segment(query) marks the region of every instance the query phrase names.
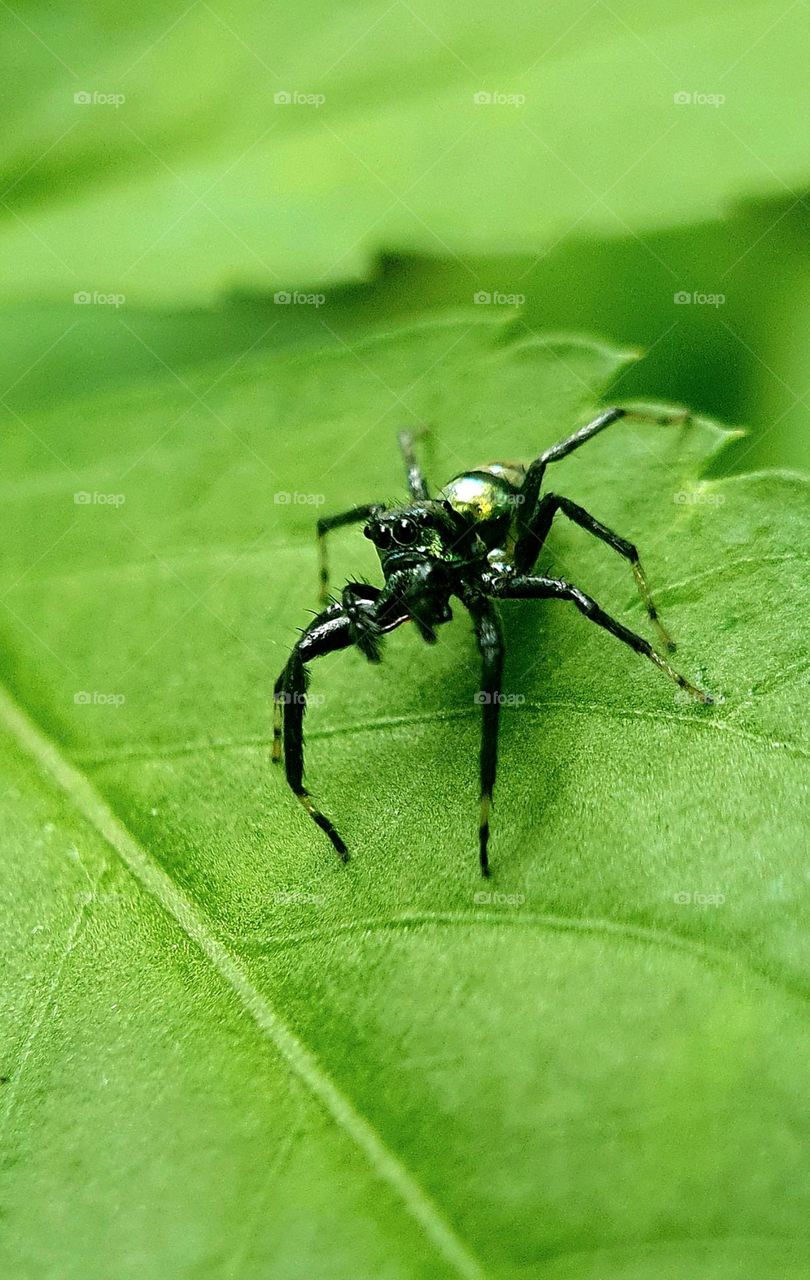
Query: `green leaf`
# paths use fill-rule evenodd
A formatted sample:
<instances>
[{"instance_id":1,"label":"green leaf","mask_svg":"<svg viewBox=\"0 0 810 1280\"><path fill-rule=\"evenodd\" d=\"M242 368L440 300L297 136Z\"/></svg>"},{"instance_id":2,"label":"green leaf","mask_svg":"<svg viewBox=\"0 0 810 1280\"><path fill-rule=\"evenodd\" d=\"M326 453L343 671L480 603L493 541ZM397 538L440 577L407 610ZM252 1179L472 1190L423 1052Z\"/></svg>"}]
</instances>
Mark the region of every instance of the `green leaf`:
<instances>
[{"instance_id":1,"label":"green leaf","mask_svg":"<svg viewBox=\"0 0 810 1280\"><path fill-rule=\"evenodd\" d=\"M706 7L697 0L639 5L628 0L538 8L511 3L497 14L458 0L440 9L423 1L310 6L305 24L291 6L268 7L244 0L222 13L205 2L171 15L161 5L139 4L122 21L119 7L97 0L90 11L56 15L42 2L4 16L13 53L2 164L5 215L0 243L6 297L97 291L171 300L209 298L225 283L332 281L364 274L376 247L457 253L531 251L575 229L616 235L720 215L734 198L801 193L809 176L805 140L807 14L803 7L763 0Z\"/></svg>"},{"instance_id":2,"label":"green leaf","mask_svg":"<svg viewBox=\"0 0 810 1280\"><path fill-rule=\"evenodd\" d=\"M276 306L268 296L223 298L216 306L192 309L98 305L76 306L71 302L12 304L0 309L0 387L3 406L24 421L27 412L100 391L109 390L171 371L179 383L186 368L227 357L236 364L250 353L296 346L329 346L350 340L391 317L386 295L370 282L362 285L345 285L329 294L328 319L322 318L319 308L311 306Z\"/></svg>"},{"instance_id":3,"label":"green leaf","mask_svg":"<svg viewBox=\"0 0 810 1280\"><path fill-rule=\"evenodd\" d=\"M621 337L647 351L621 384L625 397L654 397L701 405L703 411L726 422L745 422L748 434L723 454L722 467L742 472L769 466L809 469L810 433L802 372L809 327L810 221L805 204L790 197L741 208L723 221L706 220L694 225L608 238L570 236L540 255L449 258L432 256L389 259L369 298L398 314L469 303L471 277L485 290L522 298L521 318L528 327L542 331L580 329ZM335 322L330 298L329 322L336 329L344 317ZM674 299L683 292L691 301L681 306Z\"/></svg>"},{"instance_id":4,"label":"green leaf","mask_svg":"<svg viewBox=\"0 0 810 1280\"><path fill-rule=\"evenodd\" d=\"M458 316L330 351L246 359L41 413L7 446L2 493L13 513L3 545L2 602L3 923L13 951L4 1030L6 1274L61 1277L482 1276L617 1280L797 1280L807 1274L808 1179L806 773L806 485L788 474L701 480L728 434L700 419L679 427L621 423L555 468L553 484L638 543L686 671L724 699L712 709L685 704L650 666L560 604L509 605L505 689L527 700L504 710L494 824L494 880L482 883L476 868L477 657L461 617L429 652L406 629L390 638L379 669L349 651L313 667L307 776L353 851L344 868L269 765L271 683L315 599L313 520L321 512L403 493L393 431L404 422L430 422L426 458L433 481L490 457L530 456L586 419L603 395L619 396L627 355L574 338L523 339L517 330ZM628 567L581 532L556 527L543 563L590 589L628 625L645 628ZM335 576L374 571L368 542L351 530L334 538Z\"/></svg>"}]
</instances>

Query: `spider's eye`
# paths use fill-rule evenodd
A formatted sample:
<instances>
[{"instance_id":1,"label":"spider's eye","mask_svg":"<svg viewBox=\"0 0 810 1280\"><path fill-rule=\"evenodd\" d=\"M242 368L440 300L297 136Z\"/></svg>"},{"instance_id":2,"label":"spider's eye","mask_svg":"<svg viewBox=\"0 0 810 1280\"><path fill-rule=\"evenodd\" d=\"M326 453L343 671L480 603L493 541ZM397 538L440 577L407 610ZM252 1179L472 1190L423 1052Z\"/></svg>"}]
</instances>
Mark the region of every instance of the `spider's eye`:
<instances>
[{"instance_id":1,"label":"spider's eye","mask_svg":"<svg viewBox=\"0 0 810 1280\"><path fill-rule=\"evenodd\" d=\"M403 519L396 522L393 532L394 539L398 545L405 547L411 546L416 542L417 536L417 526L410 520Z\"/></svg>"},{"instance_id":2,"label":"spider's eye","mask_svg":"<svg viewBox=\"0 0 810 1280\"><path fill-rule=\"evenodd\" d=\"M375 525L366 526L364 530L365 536L374 542L377 547L384 550L390 548L392 544L392 536L390 528L385 525Z\"/></svg>"}]
</instances>

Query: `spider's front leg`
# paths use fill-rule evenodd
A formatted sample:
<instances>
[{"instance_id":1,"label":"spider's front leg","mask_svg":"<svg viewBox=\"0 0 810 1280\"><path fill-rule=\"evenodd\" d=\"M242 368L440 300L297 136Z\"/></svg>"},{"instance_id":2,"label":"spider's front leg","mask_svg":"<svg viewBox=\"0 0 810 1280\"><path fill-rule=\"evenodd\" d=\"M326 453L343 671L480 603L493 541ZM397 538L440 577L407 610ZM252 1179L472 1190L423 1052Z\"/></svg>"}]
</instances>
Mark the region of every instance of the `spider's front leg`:
<instances>
[{"instance_id":1,"label":"spider's front leg","mask_svg":"<svg viewBox=\"0 0 810 1280\"><path fill-rule=\"evenodd\" d=\"M482 875L489 876L488 846L490 809L496 773L502 673L504 660L504 646L500 617L494 604L479 592L466 591L462 598L473 619L476 639L482 660L482 673L481 686L477 696L482 708L482 732L480 752L480 787L479 854Z\"/></svg>"},{"instance_id":2,"label":"spider's front leg","mask_svg":"<svg viewBox=\"0 0 810 1280\"><path fill-rule=\"evenodd\" d=\"M347 583L341 594L341 607L351 623L351 643L355 644L370 663L379 663L381 659L381 644L384 631L384 627L378 618L379 604L382 593L380 589L364 583Z\"/></svg>"},{"instance_id":3,"label":"spider's front leg","mask_svg":"<svg viewBox=\"0 0 810 1280\"><path fill-rule=\"evenodd\" d=\"M306 812L325 833L343 862L349 860L346 845L330 820L315 805L303 782L304 768L304 718L309 677L308 664L315 658L356 645L363 650L361 616L365 614L370 625L364 633L379 635L405 622L407 614L390 606L381 617L378 610L379 589L363 584L350 584L343 593L345 597L351 592L351 609L348 613L342 604L332 604L314 619L297 641L274 686L273 763L279 763L283 754L287 782Z\"/></svg>"},{"instance_id":4,"label":"spider's front leg","mask_svg":"<svg viewBox=\"0 0 810 1280\"><path fill-rule=\"evenodd\" d=\"M626 644L636 652L646 657L693 699L704 704L711 704L716 700L709 694L695 685L679 672L645 639L629 629L609 614L591 597L577 587L563 580L545 577L516 574L499 580L492 586L492 594L501 599L553 599L569 601L587 618Z\"/></svg>"},{"instance_id":5,"label":"spider's front leg","mask_svg":"<svg viewBox=\"0 0 810 1280\"><path fill-rule=\"evenodd\" d=\"M322 604L327 603L329 580L329 565L327 553L327 534L331 531L349 525L365 521L384 508L379 504L373 503L356 506L339 514L320 518L317 522L316 533L319 561L319 597Z\"/></svg>"},{"instance_id":6,"label":"spider's front leg","mask_svg":"<svg viewBox=\"0 0 810 1280\"><path fill-rule=\"evenodd\" d=\"M282 744L287 782L301 804L318 826L326 833L339 856L346 862L348 856L346 846L333 824L314 804L303 782L304 758L303 724L309 675L306 664L314 658L348 647L352 642L352 624L339 605L332 605L317 617L296 643L274 687L274 714L273 761L277 764L281 760Z\"/></svg>"}]
</instances>

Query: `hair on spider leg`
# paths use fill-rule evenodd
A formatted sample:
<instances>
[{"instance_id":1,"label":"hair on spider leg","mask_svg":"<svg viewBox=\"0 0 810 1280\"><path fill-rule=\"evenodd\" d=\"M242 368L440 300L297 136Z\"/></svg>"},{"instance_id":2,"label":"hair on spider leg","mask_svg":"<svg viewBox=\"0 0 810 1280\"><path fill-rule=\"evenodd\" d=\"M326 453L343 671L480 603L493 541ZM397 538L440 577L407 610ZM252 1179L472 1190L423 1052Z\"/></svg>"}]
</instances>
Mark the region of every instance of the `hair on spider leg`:
<instances>
[{"instance_id":1,"label":"hair on spider leg","mask_svg":"<svg viewBox=\"0 0 810 1280\"><path fill-rule=\"evenodd\" d=\"M310 662L325 655L355 646L373 663L381 662L383 638L406 622L412 622L425 643L434 644L438 627L452 619L451 599L460 601L471 617L481 665L482 712L479 763L479 865L482 874L489 875L490 824L496 773L504 642L498 600L553 600L572 603L586 618L645 658L692 699L710 705L714 698L675 669L646 639L627 627L571 582L536 573L537 561L556 516L570 520L624 559L637 587L638 599L667 652L675 648L661 619L635 545L563 495L542 491L546 469L625 417L669 426L691 419L688 411L614 406L607 409L529 463L493 463L456 475L433 497L414 450L415 429L403 429L398 436L409 496L405 502L369 503L317 521L322 608L301 631L274 688L273 760L283 760L288 784L303 807L345 861L347 848L332 823L314 804L304 784L304 722ZM362 580L347 583L338 596L327 591L326 533L361 522L377 553L383 580L381 587Z\"/></svg>"}]
</instances>

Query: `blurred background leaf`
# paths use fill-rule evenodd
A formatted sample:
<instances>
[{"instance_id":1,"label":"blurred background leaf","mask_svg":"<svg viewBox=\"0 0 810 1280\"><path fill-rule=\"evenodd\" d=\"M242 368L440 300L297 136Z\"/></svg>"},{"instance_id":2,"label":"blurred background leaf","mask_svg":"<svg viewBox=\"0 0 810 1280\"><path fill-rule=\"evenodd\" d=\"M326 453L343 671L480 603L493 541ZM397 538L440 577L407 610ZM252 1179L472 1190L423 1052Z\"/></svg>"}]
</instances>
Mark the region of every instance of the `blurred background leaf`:
<instances>
[{"instance_id":1,"label":"blurred background leaf","mask_svg":"<svg viewBox=\"0 0 810 1280\"><path fill-rule=\"evenodd\" d=\"M223 285L273 285L363 277L378 249L451 254L529 252L575 232L620 235L718 217L740 196L801 196L810 178L805 122L810 95L805 63L810 22L805 5L769 0L717 4L708 13L699 0L638 6L632 0L533 7L511 1L497 9L456 0L439 8L422 0L309 6L303 21L298 8L243 0L224 11L206 0L174 7L134 5L125 17L110 3L58 10L41 3L2 11L13 51L2 167L5 212L0 243L6 296L70 295L80 289L126 292L134 300L210 300Z\"/></svg>"},{"instance_id":2,"label":"blurred background leaf","mask_svg":"<svg viewBox=\"0 0 810 1280\"><path fill-rule=\"evenodd\" d=\"M605 240L572 237L531 257L501 254L482 259L386 254L366 281L327 287L322 305L276 305L272 295L257 289L193 309L138 305L76 305L71 301L8 304L0 310L0 385L10 424L18 426L28 410L169 370L179 379L193 364L230 355L235 362L251 351L342 345L381 325L442 311L449 303L471 309L478 289L521 298L521 306L491 306L492 311L519 315L528 332L589 329L605 338L618 336L647 353L624 376L616 394L666 398L697 407L730 424L744 424L749 433L715 461L718 474L770 465L806 468L810 462L810 406L806 354L810 337L810 222L805 206L776 201L739 209L723 221ZM721 303L674 302L678 293L723 298ZM304 293L315 293L318 282L304 282Z\"/></svg>"},{"instance_id":3,"label":"blurred background leaf","mask_svg":"<svg viewBox=\"0 0 810 1280\"><path fill-rule=\"evenodd\" d=\"M0 15L11 56L3 93L4 129L0 143L0 262L5 294L0 316L0 411L9 431L25 430L28 409L172 369L176 377L196 362L264 347L340 345L375 327L471 301L480 290L524 298L521 314L528 329L585 331L650 352L622 384L624 392L670 397L752 431L715 464L725 470L809 463L807 332L810 328L808 206L810 151L806 137L808 14L804 4L750 3L633 5L627 0L542 8L472 6L457 0L438 11L419 0L314 6L302 21L297 7L242 0L224 12L206 0L171 7L143 2L120 8L5 4ZM323 307L273 304L278 286L322 294ZM517 95L517 103L476 103L475 93ZM674 302L683 294L723 298L719 305ZM319 103L275 101L279 95L318 95ZM123 299L75 305L74 295Z\"/></svg>"}]
</instances>

